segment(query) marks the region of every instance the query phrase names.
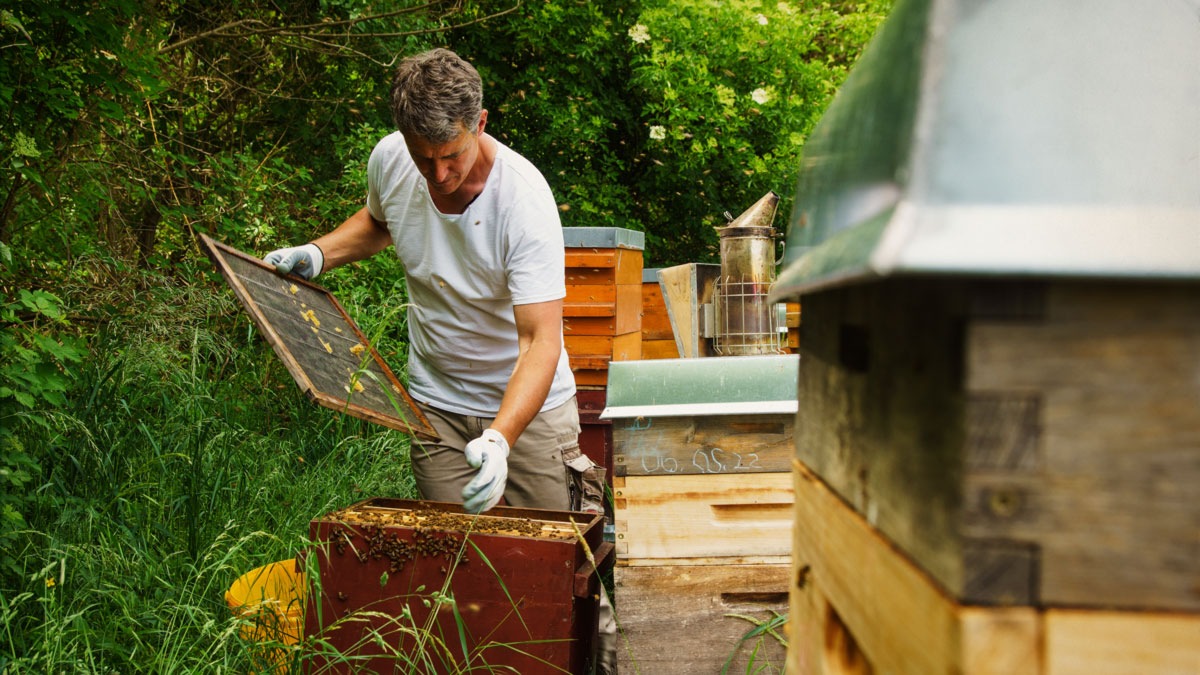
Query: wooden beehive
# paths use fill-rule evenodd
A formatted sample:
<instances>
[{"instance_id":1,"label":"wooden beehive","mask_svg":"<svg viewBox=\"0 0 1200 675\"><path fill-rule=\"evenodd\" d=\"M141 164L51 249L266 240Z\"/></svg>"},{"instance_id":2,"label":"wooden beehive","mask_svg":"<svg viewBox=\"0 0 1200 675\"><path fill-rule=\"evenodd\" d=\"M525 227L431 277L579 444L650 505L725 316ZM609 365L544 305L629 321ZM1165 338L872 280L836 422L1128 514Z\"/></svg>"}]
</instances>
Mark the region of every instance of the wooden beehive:
<instances>
[{"instance_id":1,"label":"wooden beehive","mask_svg":"<svg viewBox=\"0 0 1200 675\"><path fill-rule=\"evenodd\" d=\"M684 565L669 564L617 567L615 577L618 617L623 634L618 653L621 672L666 674L720 673L728 662L728 673L781 672L785 661L784 649L778 640L768 634L742 642L743 636L757 624L769 620L777 613L786 613L789 565L745 562L730 559L719 563Z\"/></svg>"},{"instance_id":2,"label":"wooden beehive","mask_svg":"<svg viewBox=\"0 0 1200 675\"><path fill-rule=\"evenodd\" d=\"M649 359L679 358L679 354L663 295L657 269L645 269L643 273L642 288L642 302L641 335L642 340L641 359Z\"/></svg>"},{"instance_id":3,"label":"wooden beehive","mask_svg":"<svg viewBox=\"0 0 1200 675\"><path fill-rule=\"evenodd\" d=\"M304 560L308 574L319 579L317 600L307 602L305 630L338 654L318 660L332 672L389 672L413 669L405 663L422 662L419 672L456 672L485 666L525 673L587 672L599 604L599 579L612 545L603 542L603 517L593 514L499 507L479 516L467 515L458 504L374 498L312 520L309 533L315 544Z\"/></svg>"},{"instance_id":4,"label":"wooden beehive","mask_svg":"<svg viewBox=\"0 0 1200 675\"><path fill-rule=\"evenodd\" d=\"M735 673L762 668L768 662L781 669L785 655L782 643L767 634L743 644L738 640L756 625L786 613L791 542L792 487L791 466L794 438L796 356L760 356L659 360L614 364L605 416L612 419L614 446L614 515L618 565L614 572L617 611L627 648L618 651L621 670L662 673L719 672L728 659ZM663 629L673 624L672 650L661 649Z\"/></svg>"},{"instance_id":5,"label":"wooden beehive","mask_svg":"<svg viewBox=\"0 0 1200 675\"><path fill-rule=\"evenodd\" d=\"M792 671L807 673L1200 673L1200 189L1200 128L1193 123L1200 108L1200 28L1193 5L1097 0L1049 19L1017 1L898 1L805 143L787 244L789 258L772 291L773 298L799 297L803 305L797 446ZM1117 38L1130 49L1111 50Z\"/></svg>"},{"instance_id":6,"label":"wooden beehive","mask_svg":"<svg viewBox=\"0 0 1200 675\"><path fill-rule=\"evenodd\" d=\"M641 358L641 286L643 262L644 233L619 228L565 228L564 233L566 248L566 274L567 294L564 304L564 340L577 385L582 388L603 388L607 382L608 364L613 361L635 360Z\"/></svg>"},{"instance_id":7,"label":"wooden beehive","mask_svg":"<svg viewBox=\"0 0 1200 675\"><path fill-rule=\"evenodd\" d=\"M843 672L845 654L854 652L855 672L952 673L1195 672L1200 665L1200 461L1200 286L1188 282L908 280L890 280L805 295L797 442L793 623L795 672Z\"/></svg>"}]
</instances>

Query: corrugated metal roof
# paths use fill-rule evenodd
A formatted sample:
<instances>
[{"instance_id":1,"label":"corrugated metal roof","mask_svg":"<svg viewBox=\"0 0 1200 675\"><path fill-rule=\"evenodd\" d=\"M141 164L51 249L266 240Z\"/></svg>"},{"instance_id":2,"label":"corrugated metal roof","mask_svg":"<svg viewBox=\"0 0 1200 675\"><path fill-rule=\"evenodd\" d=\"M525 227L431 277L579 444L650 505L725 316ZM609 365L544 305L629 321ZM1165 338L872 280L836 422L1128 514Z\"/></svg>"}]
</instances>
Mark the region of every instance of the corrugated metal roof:
<instances>
[{"instance_id":1,"label":"corrugated metal roof","mask_svg":"<svg viewBox=\"0 0 1200 675\"><path fill-rule=\"evenodd\" d=\"M1200 0L899 0L807 142L787 238L787 259L771 295L782 297L835 284L897 274L941 274L1163 278L1200 278Z\"/></svg>"}]
</instances>

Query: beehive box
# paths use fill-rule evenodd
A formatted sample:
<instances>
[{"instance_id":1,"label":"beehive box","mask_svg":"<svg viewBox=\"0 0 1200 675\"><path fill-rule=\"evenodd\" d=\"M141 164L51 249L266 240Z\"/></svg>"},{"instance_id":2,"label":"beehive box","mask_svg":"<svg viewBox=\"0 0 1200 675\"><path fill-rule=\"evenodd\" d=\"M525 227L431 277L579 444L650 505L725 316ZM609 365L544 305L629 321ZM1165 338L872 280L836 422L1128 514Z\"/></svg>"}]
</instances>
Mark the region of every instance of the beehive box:
<instances>
[{"instance_id":1,"label":"beehive box","mask_svg":"<svg viewBox=\"0 0 1200 675\"><path fill-rule=\"evenodd\" d=\"M643 265L644 233L618 228L565 228L567 294L564 303L564 340L577 385L583 388L603 388L607 382L608 363L641 358L641 284Z\"/></svg>"},{"instance_id":2,"label":"beehive box","mask_svg":"<svg viewBox=\"0 0 1200 675\"><path fill-rule=\"evenodd\" d=\"M1194 371L1200 360L1200 285L1180 283L965 281L953 283L908 278L804 296L808 320L803 325L797 457L957 598L970 602L1200 611L1200 499L1200 395Z\"/></svg>"},{"instance_id":3,"label":"beehive box","mask_svg":"<svg viewBox=\"0 0 1200 675\"><path fill-rule=\"evenodd\" d=\"M1055 607L979 605L959 602L800 462L796 466L795 558L791 575L788 673L859 675L884 672L907 674L958 673L965 675L1121 675L1130 673L1189 674L1200 668L1200 621L1194 613L1132 610L1097 607Z\"/></svg>"},{"instance_id":4,"label":"beehive box","mask_svg":"<svg viewBox=\"0 0 1200 675\"><path fill-rule=\"evenodd\" d=\"M612 364L605 418L612 419L614 446L614 514L618 564L614 573L617 609L626 645L618 654L621 671L672 673L720 672L728 660L736 672L758 672L769 663L778 672L784 661L783 643L770 634L742 644L742 635L786 612L791 544L793 426L798 358L794 356L735 357L650 360ZM662 649L663 634L670 634L671 650Z\"/></svg>"},{"instance_id":5,"label":"beehive box","mask_svg":"<svg viewBox=\"0 0 1200 675\"><path fill-rule=\"evenodd\" d=\"M666 674L720 673L727 662L730 673L782 672L786 659L782 627L742 641L747 632L788 613L789 568L787 564L727 564L618 567L614 574L619 622L625 636L619 648L620 672Z\"/></svg>"},{"instance_id":6,"label":"beehive box","mask_svg":"<svg viewBox=\"0 0 1200 675\"><path fill-rule=\"evenodd\" d=\"M795 630L835 634L858 651L863 668L902 673L959 672L1194 672L1200 665L1200 515L1200 394L1194 368L1200 361L1200 285L1183 282L940 280L901 278L805 295L797 441L796 577ZM796 642L798 672L842 672L822 644ZM1120 650L1109 640L1123 632Z\"/></svg>"},{"instance_id":7,"label":"beehive box","mask_svg":"<svg viewBox=\"0 0 1200 675\"><path fill-rule=\"evenodd\" d=\"M329 657L324 664L335 672L388 672L411 669L395 657L429 660L420 672L460 672L467 667L512 668L516 673L586 672L596 626L600 584L597 566L603 569L612 546L603 542L602 515L501 507L479 516L466 515L457 504L374 498L312 520L309 533L315 544L304 561L308 573L318 579L318 600L307 603L305 630L348 659Z\"/></svg>"},{"instance_id":8,"label":"beehive box","mask_svg":"<svg viewBox=\"0 0 1200 675\"><path fill-rule=\"evenodd\" d=\"M658 275L658 268L643 269L642 292L642 315L641 319L642 359L655 359L678 358L679 354Z\"/></svg>"},{"instance_id":9,"label":"beehive box","mask_svg":"<svg viewBox=\"0 0 1200 675\"><path fill-rule=\"evenodd\" d=\"M787 563L791 554L792 482L790 473L723 473L615 477L614 482L614 513L617 551L622 565L633 566L671 564L707 564L713 562L724 564L748 562Z\"/></svg>"}]
</instances>

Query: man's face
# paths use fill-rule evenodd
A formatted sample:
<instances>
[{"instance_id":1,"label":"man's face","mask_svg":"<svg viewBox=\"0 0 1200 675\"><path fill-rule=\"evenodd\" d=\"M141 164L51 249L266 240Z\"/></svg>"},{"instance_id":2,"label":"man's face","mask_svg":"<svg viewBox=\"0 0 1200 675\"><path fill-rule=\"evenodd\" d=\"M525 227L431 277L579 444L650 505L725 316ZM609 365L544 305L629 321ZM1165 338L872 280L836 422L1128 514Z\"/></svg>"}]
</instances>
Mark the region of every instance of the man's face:
<instances>
[{"instance_id":1,"label":"man's face","mask_svg":"<svg viewBox=\"0 0 1200 675\"><path fill-rule=\"evenodd\" d=\"M474 132L464 128L457 137L445 143L433 143L420 137L404 138L417 169L426 180L431 192L443 195L451 195L461 187L467 179L479 155L479 143L486 119L486 110Z\"/></svg>"}]
</instances>

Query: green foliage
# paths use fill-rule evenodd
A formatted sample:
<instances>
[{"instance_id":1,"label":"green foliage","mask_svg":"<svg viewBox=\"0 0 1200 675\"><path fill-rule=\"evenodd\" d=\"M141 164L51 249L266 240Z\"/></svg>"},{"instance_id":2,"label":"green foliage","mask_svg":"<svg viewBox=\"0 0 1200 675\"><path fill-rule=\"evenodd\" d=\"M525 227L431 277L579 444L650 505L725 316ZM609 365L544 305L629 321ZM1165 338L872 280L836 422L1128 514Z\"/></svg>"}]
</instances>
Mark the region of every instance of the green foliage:
<instances>
[{"instance_id":1,"label":"green foliage","mask_svg":"<svg viewBox=\"0 0 1200 675\"><path fill-rule=\"evenodd\" d=\"M485 81L485 102L490 114L488 131L535 162L555 190L564 226L611 226L642 230L646 220L639 212L628 179L632 155L627 140L633 135L638 112L628 99L629 57L624 31L636 12L637 2L569 3L536 1L524 3L519 12L472 32L455 33L453 47L476 65Z\"/></svg>"},{"instance_id":2,"label":"green foliage","mask_svg":"<svg viewBox=\"0 0 1200 675\"><path fill-rule=\"evenodd\" d=\"M647 232L646 265L657 266L716 259L715 227L727 211L737 215L771 189L782 196L780 211L788 211L804 140L865 43L890 6L889 0L858 3L770 2L759 0L650 0L596 3L533 2L482 29L454 33L452 46L476 64L484 78L490 132L531 159L548 178L559 202L564 226L618 226Z\"/></svg>"},{"instance_id":3,"label":"green foliage","mask_svg":"<svg viewBox=\"0 0 1200 675\"><path fill-rule=\"evenodd\" d=\"M66 395L72 385L70 368L82 361L85 351L81 341L62 330L66 323L60 298L46 291L18 289L13 299L0 304L0 324L5 328L0 334L0 576L14 574L21 566L16 556L27 524L26 520L41 473L41 465L26 447L17 431L23 424L48 428L55 409L67 403Z\"/></svg>"},{"instance_id":4,"label":"green foliage","mask_svg":"<svg viewBox=\"0 0 1200 675\"><path fill-rule=\"evenodd\" d=\"M642 102L637 140L636 181L648 224L673 224L668 228L648 228L648 238L664 261L716 260L716 226L724 224L723 212L736 216L771 190L781 195L780 213L788 213L804 141L845 75L847 52L857 52L862 42L846 45L835 31L847 15L855 16L855 25L873 24L883 16L868 5L846 7L806 2L767 2L759 0L675 0L649 3L626 35L634 47L631 88ZM826 54L827 43L836 43L842 52Z\"/></svg>"},{"instance_id":5,"label":"green foliage","mask_svg":"<svg viewBox=\"0 0 1200 675\"><path fill-rule=\"evenodd\" d=\"M85 662L89 671L207 672L219 668L247 673L247 649L236 637L236 623L220 597L240 573L269 561L293 557L302 545L310 518L369 496L416 497L405 437L314 406L299 391L225 288L216 293L210 284L128 278L105 301L118 305L138 301L139 314L113 317L91 343L91 357L73 368L72 405L35 423L27 413L4 423L39 468L28 484L23 536L2 548L14 552L18 568L0 575L0 670L7 659L15 672L60 672ZM96 294L82 286L65 287L65 303Z\"/></svg>"}]
</instances>

